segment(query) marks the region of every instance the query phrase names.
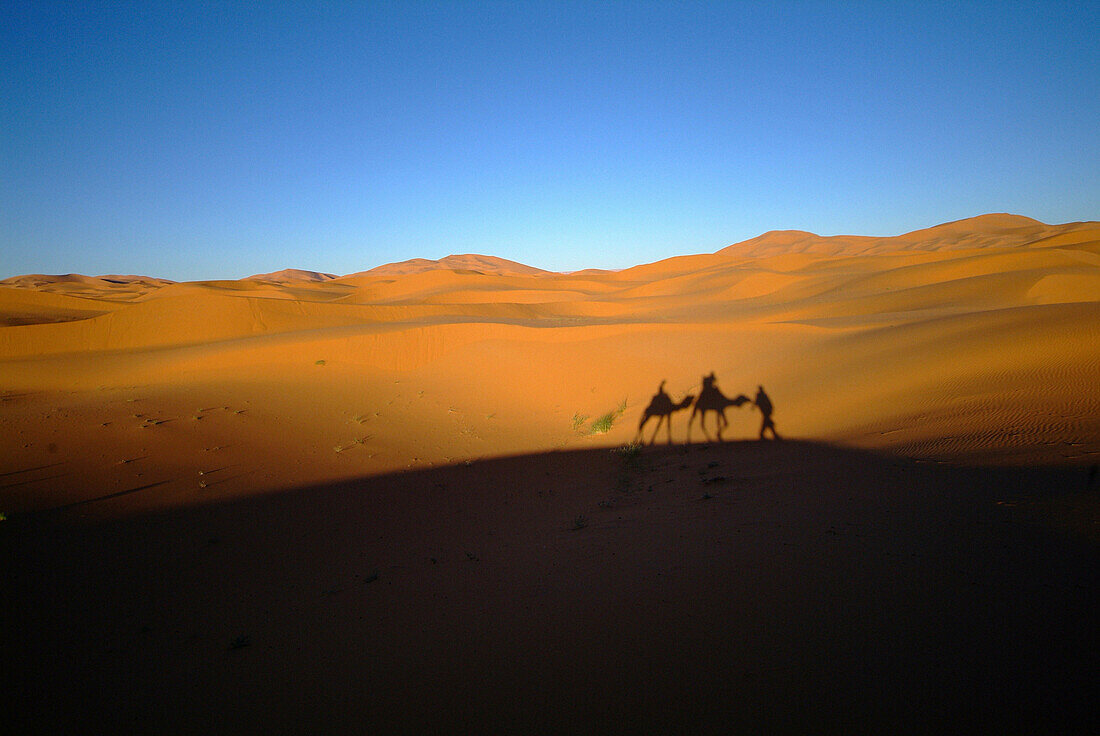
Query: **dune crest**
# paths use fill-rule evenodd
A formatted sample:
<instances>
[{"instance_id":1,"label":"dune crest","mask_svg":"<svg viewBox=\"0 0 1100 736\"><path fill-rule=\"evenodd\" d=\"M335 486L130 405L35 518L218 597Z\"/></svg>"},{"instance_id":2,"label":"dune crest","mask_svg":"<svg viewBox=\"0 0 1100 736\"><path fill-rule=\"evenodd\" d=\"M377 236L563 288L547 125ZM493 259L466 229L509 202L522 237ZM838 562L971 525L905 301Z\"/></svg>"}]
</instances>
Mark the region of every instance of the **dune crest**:
<instances>
[{"instance_id":1,"label":"dune crest","mask_svg":"<svg viewBox=\"0 0 1100 736\"><path fill-rule=\"evenodd\" d=\"M450 255L438 260L417 258L400 262L381 265L363 272L349 274L350 277L387 274L405 275L440 269L456 271L474 271L484 274L507 275L533 275L549 273L543 270L499 257L470 254Z\"/></svg>"},{"instance_id":2,"label":"dune crest","mask_svg":"<svg viewBox=\"0 0 1100 736\"><path fill-rule=\"evenodd\" d=\"M274 272L259 274L248 277L249 280L262 281L271 281L281 283L302 281L313 282L320 282L329 281L338 277L333 274L324 273L299 269L290 268Z\"/></svg>"}]
</instances>

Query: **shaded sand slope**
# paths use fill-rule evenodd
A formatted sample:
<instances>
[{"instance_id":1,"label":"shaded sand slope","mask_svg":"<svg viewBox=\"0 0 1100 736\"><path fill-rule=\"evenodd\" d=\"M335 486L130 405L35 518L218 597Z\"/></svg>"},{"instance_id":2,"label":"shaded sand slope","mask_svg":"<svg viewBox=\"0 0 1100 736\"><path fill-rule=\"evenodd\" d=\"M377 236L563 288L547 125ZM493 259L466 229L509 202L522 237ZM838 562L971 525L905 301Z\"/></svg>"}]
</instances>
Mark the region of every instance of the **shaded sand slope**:
<instances>
[{"instance_id":1,"label":"shaded sand slope","mask_svg":"<svg viewBox=\"0 0 1100 736\"><path fill-rule=\"evenodd\" d=\"M19 732L55 733L94 721L114 730L150 732L525 733L1001 732L1060 733L1100 716L1090 692L1096 673L1100 563L1096 490L1089 492L1087 470L946 467L794 440L646 449L633 455L594 449L525 456L299 488L272 495L74 525L87 506L14 518L0 528L0 546L6 558L2 635L7 666L19 674L8 719ZM96 505L125 505L131 497L119 496Z\"/></svg>"}]
</instances>

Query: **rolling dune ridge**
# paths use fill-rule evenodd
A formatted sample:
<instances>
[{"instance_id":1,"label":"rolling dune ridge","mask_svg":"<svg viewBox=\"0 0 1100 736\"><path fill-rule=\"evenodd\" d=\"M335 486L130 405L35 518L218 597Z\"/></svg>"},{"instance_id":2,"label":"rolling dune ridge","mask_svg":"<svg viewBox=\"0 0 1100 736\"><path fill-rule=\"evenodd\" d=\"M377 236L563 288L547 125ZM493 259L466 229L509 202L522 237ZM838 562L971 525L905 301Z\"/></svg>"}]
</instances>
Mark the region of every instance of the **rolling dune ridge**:
<instances>
[{"instance_id":1,"label":"rolling dune ridge","mask_svg":"<svg viewBox=\"0 0 1100 736\"><path fill-rule=\"evenodd\" d=\"M153 277L21 276L0 281L0 529L15 563L5 629L26 631L13 660L24 668L28 711L44 731L92 699L133 726L198 732L217 722L256 732L287 725L347 731L371 722L395 731L509 723L523 730L725 732L725 728L843 731L973 721L1041 728L1089 710L1077 691L1090 671L1072 637L1094 640L1100 534L1100 222L1054 225L997 213L891 237L821 236L795 231L771 232L710 254L683 256L618 271L553 273L487 255L418 259L343 276L291 269L230 281L176 283ZM780 441L756 442L762 417L751 403L729 408L720 444L712 416L689 422L702 377L713 372L726 396L770 394ZM672 404L670 448L632 447L643 414L661 382ZM670 430L648 423L641 440L664 443ZM430 705L410 714L413 695ZM234 686L255 699L234 701Z\"/></svg>"},{"instance_id":2,"label":"rolling dune ridge","mask_svg":"<svg viewBox=\"0 0 1100 736\"><path fill-rule=\"evenodd\" d=\"M147 403L143 386L179 396L211 396L197 404L249 404L253 415L286 416L279 434L294 438L279 454L295 478L318 480L496 455L627 441L651 391L663 379L680 395L697 390L700 376L713 370L726 393L749 393L762 382L774 398L779 425L791 436L940 459L961 455L1015 462L1097 461L1100 331L1100 226L1092 222L1053 226L1010 215L987 215L891 238L825 237L790 231L769 233L710 255L679 257L618 272L556 274L481 255L410 261L342 277L291 269L237 281L178 283L139 277L30 276L7 279L0 290L1 343L10 427L5 454L13 469L39 463L51 431L67 435L63 456L77 477L119 461L86 451L89 428L40 421L39 415L72 403L93 406L106 391ZM268 426L244 421L224 427L240 447L239 463L255 467L259 456L271 457ZM349 417L375 415L356 460L332 451ZM573 416L600 416L625 402L624 418L605 434L587 437L573 430ZM187 465L152 434L142 437L151 461ZM754 413L731 410L731 437L753 437ZM56 482L27 506L49 506L51 494L72 495ZM459 412L465 417L465 435L449 424ZM684 439L686 416L680 414L675 434ZM332 406L331 418L318 413L317 405ZM49 399L9 398L33 392Z\"/></svg>"}]
</instances>

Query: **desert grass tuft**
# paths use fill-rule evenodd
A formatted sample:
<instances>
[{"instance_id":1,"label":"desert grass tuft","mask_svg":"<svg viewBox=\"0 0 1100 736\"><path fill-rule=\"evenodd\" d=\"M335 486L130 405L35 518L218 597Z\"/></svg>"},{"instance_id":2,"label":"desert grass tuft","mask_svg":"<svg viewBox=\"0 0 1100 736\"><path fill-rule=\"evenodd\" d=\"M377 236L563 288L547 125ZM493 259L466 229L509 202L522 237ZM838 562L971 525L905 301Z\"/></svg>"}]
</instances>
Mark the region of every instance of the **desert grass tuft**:
<instances>
[{"instance_id":1,"label":"desert grass tuft","mask_svg":"<svg viewBox=\"0 0 1100 736\"><path fill-rule=\"evenodd\" d=\"M636 460L640 455L644 445L638 441L633 441L629 443L613 449L612 452L618 454L628 461Z\"/></svg>"},{"instance_id":2,"label":"desert grass tuft","mask_svg":"<svg viewBox=\"0 0 1100 736\"><path fill-rule=\"evenodd\" d=\"M613 410L602 415L592 422L589 429L589 434L594 435L601 434L605 434L611 430L616 420L624 414L627 403L625 397L621 403Z\"/></svg>"},{"instance_id":3,"label":"desert grass tuft","mask_svg":"<svg viewBox=\"0 0 1100 736\"><path fill-rule=\"evenodd\" d=\"M593 421L589 429L589 434L595 435L600 434L605 434L612 429L616 416L615 412L610 412L599 417Z\"/></svg>"}]
</instances>

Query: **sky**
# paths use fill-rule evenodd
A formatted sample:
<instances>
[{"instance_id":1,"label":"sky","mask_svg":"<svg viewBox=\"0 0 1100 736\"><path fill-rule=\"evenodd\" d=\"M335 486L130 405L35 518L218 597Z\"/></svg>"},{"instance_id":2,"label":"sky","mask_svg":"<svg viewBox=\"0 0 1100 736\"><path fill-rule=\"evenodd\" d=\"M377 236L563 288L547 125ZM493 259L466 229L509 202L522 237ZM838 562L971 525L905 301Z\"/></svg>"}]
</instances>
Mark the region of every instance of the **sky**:
<instances>
[{"instance_id":1,"label":"sky","mask_svg":"<svg viewBox=\"0 0 1100 736\"><path fill-rule=\"evenodd\" d=\"M392 261L469 252L494 255L552 270L620 268L687 253L710 252L770 230L797 229L823 234L893 235L988 212L1012 212L1052 223L1100 219L1100 3L859 2L472 2L60 3L11 1L0 4L0 278L25 273L141 274L180 280L235 278L292 267L346 275Z\"/></svg>"}]
</instances>

